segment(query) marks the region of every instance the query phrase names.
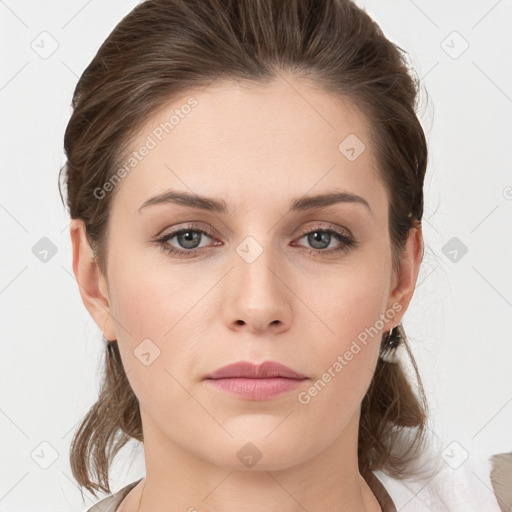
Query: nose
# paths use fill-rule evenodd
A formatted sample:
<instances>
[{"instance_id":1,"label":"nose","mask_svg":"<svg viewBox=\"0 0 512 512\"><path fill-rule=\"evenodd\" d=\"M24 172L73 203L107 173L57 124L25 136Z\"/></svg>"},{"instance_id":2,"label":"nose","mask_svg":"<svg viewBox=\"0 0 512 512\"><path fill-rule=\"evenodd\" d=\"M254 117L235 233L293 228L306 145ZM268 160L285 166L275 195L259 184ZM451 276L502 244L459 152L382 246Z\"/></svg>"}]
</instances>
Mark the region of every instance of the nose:
<instances>
[{"instance_id":1,"label":"nose","mask_svg":"<svg viewBox=\"0 0 512 512\"><path fill-rule=\"evenodd\" d=\"M278 265L270 256L270 251L263 251L254 261L249 262L235 254L235 268L230 272L226 282L227 290L226 295L227 299L224 304L224 321L229 328L235 330L244 330L254 333L269 333L276 334L289 328L292 314L292 306L290 302L293 295L286 281L282 266Z\"/></svg>"}]
</instances>

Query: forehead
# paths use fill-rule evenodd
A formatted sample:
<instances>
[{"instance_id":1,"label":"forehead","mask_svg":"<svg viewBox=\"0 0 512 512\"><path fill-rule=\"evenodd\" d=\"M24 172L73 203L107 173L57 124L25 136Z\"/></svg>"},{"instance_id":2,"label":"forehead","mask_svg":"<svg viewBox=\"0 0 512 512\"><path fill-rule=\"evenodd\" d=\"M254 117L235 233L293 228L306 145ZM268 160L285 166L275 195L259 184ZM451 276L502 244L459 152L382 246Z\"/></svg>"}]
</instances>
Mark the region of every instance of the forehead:
<instances>
[{"instance_id":1,"label":"forehead","mask_svg":"<svg viewBox=\"0 0 512 512\"><path fill-rule=\"evenodd\" d=\"M201 195L222 197L229 205L239 208L249 199L262 206L270 201L286 201L308 193L327 191L333 187L368 196L379 194L380 181L370 139L368 120L349 100L325 91L304 81L289 77L278 79L267 85L230 82L220 82L208 87L191 89L174 98L152 115L131 142L129 153L122 164L127 172L117 186L115 203L125 209L136 210L150 197L171 188Z\"/></svg>"}]
</instances>

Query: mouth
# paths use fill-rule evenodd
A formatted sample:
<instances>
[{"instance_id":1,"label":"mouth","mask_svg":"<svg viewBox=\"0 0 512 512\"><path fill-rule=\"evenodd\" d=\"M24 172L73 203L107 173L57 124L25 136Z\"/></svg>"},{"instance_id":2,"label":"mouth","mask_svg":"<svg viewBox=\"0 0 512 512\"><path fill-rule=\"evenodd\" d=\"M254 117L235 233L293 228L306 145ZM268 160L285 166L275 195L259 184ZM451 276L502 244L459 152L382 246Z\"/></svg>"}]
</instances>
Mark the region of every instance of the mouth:
<instances>
[{"instance_id":1,"label":"mouth","mask_svg":"<svg viewBox=\"0 0 512 512\"><path fill-rule=\"evenodd\" d=\"M278 377L296 379L305 379L307 376L277 362L271 361L266 361L260 364L253 363L248 361L240 361L221 367L205 377L210 379L227 378L273 378Z\"/></svg>"},{"instance_id":2,"label":"mouth","mask_svg":"<svg viewBox=\"0 0 512 512\"><path fill-rule=\"evenodd\" d=\"M296 371L277 362L267 361L259 365L249 362L241 361L223 367L210 374L204 379L210 386L219 391L250 400L267 400L290 392L302 385L304 381L309 380L308 377Z\"/></svg>"},{"instance_id":3,"label":"mouth","mask_svg":"<svg viewBox=\"0 0 512 512\"><path fill-rule=\"evenodd\" d=\"M267 400L292 391L301 385L306 379L295 379L279 377L269 378L242 378L238 377L234 378L206 379L210 386L220 391L249 400Z\"/></svg>"}]
</instances>

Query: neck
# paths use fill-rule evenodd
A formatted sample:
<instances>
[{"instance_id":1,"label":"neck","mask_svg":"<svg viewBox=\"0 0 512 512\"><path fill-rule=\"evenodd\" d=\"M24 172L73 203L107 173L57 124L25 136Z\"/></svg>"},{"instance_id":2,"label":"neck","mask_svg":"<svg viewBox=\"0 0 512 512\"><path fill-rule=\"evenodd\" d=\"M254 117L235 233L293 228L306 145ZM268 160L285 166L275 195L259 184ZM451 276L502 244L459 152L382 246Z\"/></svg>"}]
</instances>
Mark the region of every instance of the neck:
<instances>
[{"instance_id":1,"label":"neck","mask_svg":"<svg viewBox=\"0 0 512 512\"><path fill-rule=\"evenodd\" d=\"M238 512L242 510L250 512L266 512L270 509L286 512L323 511L344 512L381 512L381 508L374 494L359 472L357 454L358 415L347 426L342 435L335 439L333 443L318 453L303 457L299 463L293 464L294 456L272 457L273 464L264 464L264 454L258 462L251 467L240 469L240 462L220 466L197 456L173 443L147 419L143 420L145 436L144 446L146 466L146 478L141 482L139 507L129 512L183 512Z\"/></svg>"}]
</instances>

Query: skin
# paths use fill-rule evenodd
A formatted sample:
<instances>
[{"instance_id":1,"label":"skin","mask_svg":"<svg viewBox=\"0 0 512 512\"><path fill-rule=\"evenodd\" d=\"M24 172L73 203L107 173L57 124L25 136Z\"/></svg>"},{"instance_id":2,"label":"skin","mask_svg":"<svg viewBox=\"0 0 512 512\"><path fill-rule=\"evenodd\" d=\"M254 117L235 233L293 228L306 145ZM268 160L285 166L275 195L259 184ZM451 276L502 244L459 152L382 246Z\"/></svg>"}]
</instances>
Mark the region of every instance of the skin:
<instances>
[{"instance_id":1,"label":"skin","mask_svg":"<svg viewBox=\"0 0 512 512\"><path fill-rule=\"evenodd\" d=\"M379 503L358 471L357 446L360 404L370 384L377 361L381 335L400 322L412 297L422 257L421 226L410 231L398 272L393 272L388 222L388 198L372 151L366 118L349 102L293 77L276 80L269 86L250 86L224 82L177 97L154 115L133 140L132 151L140 147L152 131L192 95L199 103L117 186L109 227L107 276L102 276L90 253L81 219L72 221L73 268L84 304L107 340L117 339L128 379L139 401L144 433L146 476L126 497L118 511L136 512L144 488L140 511L213 511L380 511ZM250 401L228 395L207 386L203 378L215 369L238 360L280 362L309 377L298 389L270 400ZM373 326L380 315L394 307L402 308L307 405L299 402L298 393L309 389L365 329ZM156 205L137 211L146 200L170 188L225 200L231 213L224 215L174 204ZM197 254L182 258L165 253L154 239L192 221L212 234L197 239ZM365 198L372 211L357 203L339 203L317 211L287 213L292 198L346 190ZM348 230L358 243L344 251L332 251L344 244L332 236L322 246L299 230L315 231L318 222L325 228ZM337 147L350 134L355 134L367 147L354 162L346 158ZM263 252L250 264L235 251L247 236L254 237ZM150 365L145 366L133 351L148 337L161 353ZM251 467L244 466L236 454L247 442L253 443L263 457ZM183 238L175 237L165 244L189 252ZM313 256L308 248L325 252Z\"/></svg>"}]
</instances>

